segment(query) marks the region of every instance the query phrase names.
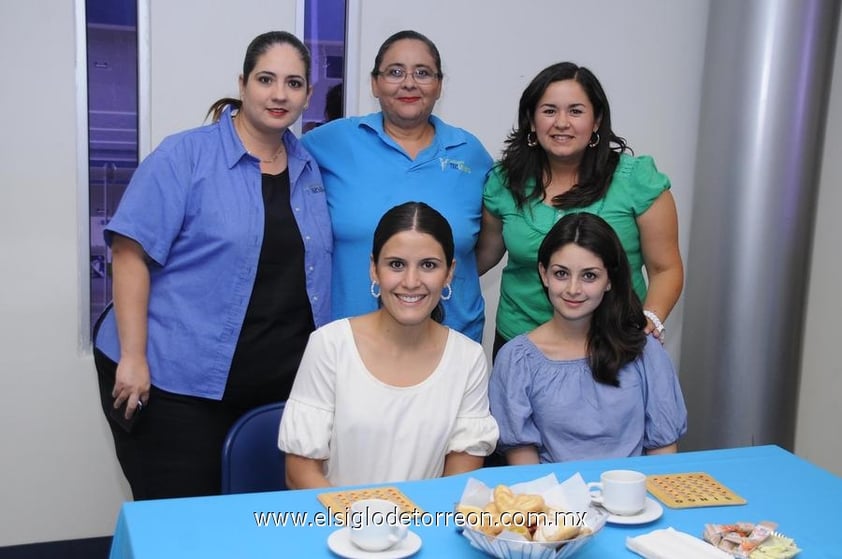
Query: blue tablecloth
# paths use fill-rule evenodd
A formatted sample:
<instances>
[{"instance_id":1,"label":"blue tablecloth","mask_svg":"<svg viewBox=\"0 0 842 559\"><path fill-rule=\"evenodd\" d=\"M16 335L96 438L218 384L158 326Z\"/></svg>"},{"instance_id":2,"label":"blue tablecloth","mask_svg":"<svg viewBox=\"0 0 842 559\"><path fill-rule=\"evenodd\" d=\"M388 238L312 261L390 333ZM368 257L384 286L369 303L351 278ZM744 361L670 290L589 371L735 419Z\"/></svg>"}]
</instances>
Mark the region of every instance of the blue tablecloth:
<instances>
[{"instance_id":1,"label":"blue tablecloth","mask_svg":"<svg viewBox=\"0 0 842 559\"><path fill-rule=\"evenodd\" d=\"M596 481L602 471L618 468L635 469L648 474L706 472L748 501L746 505L687 509L665 509L661 519L639 526L606 525L580 553L576 559L599 559L637 556L625 548L625 538L668 527L699 536L705 523L770 520L779 523L779 531L795 539L802 551L798 559L842 559L838 504L842 503L842 479L778 447L766 446L655 456L513 467L487 468L459 476L423 481L394 484L428 513L452 511L469 477L474 477L491 486L501 483L512 484L554 473L561 481L579 471L586 481ZM325 543L337 526L257 527L255 512L308 512L310 520L325 510L316 497L323 490L306 490L124 503L118 519L110 559L223 558L251 558L266 559L297 557L336 559ZM453 527L412 526L423 542L417 558L486 558L472 547Z\"/></svg>"}]
</instances>

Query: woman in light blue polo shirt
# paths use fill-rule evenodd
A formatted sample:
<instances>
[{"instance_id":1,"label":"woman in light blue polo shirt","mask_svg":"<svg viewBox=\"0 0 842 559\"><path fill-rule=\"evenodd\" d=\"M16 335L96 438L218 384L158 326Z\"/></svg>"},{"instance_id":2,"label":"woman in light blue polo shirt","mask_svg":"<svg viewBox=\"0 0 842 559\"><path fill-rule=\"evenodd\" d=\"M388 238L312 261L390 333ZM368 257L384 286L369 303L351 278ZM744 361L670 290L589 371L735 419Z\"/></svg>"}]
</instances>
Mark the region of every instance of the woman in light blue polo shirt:
<instances>
[{"instance_id":1,"label":"woman in light blue polo shirt","mask_svg":"<svg viewBox=\"0 0 842 559\"><path fill-rule=\"evenodd\" d=\"M113 255L114 306L102 318L95 341L102 405L109 419L119 460L136 500L219 493L221 447L229 427L245 411L265 403L286 400L310 333L329 320L332 237L324 189L316 163L288 129L299 118L310 97L310 56L305 46L289 32L269 32L256 37L247 49L240 83L240 99L222 99L211 107L214 123L166 138L138 167L115 215L105 230Z\"/></svg>"},{"instance_id":2,"label":"woman in light blue polo shirt","mask_svg":"<svg viewBox=\"0 0 842 559\"><path fill-rule=\"evenodd\" d=\"M493 160L476 137L464 130L449 125L431 114L442 89L441 59L437 48L427 37L414 31L401 31L388 38L378 50L371 75L372 93L379 101L382 112L331 121L302 136L302 142L318 162L324 179L333 227L335 248L333 255L332 317L338 319L373 312L378 306L367 270L370 259L370 240L380 217L392 207L408 201L422 201L442 213L452 226L456 244L454 281L444 289L444 324L478 341L482 339L484 309L474 251L480 228L483 183Z\"/></svg>"}]
</instances>

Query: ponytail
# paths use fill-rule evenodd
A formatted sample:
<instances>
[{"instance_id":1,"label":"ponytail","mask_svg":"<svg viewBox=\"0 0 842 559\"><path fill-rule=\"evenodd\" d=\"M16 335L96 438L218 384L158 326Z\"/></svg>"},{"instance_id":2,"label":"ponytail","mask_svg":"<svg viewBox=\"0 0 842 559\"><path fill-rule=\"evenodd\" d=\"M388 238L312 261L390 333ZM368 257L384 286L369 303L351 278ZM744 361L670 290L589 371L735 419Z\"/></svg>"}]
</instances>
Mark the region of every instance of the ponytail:
<instances>
[{"instance_id":1,"label":"ponytail","mask_svg":"<svg viewBox=\"0 0 842 559\"><path fill-rule=\"evenodd\" d=\"M212 117L212 123L218 122L225 108L229 106L233 107L235 110L239 111L242 106L242 100L231 98L226 97L218 100L211 105L205 117L206 121L208 117Z\"/></svg>"}]
</instances>

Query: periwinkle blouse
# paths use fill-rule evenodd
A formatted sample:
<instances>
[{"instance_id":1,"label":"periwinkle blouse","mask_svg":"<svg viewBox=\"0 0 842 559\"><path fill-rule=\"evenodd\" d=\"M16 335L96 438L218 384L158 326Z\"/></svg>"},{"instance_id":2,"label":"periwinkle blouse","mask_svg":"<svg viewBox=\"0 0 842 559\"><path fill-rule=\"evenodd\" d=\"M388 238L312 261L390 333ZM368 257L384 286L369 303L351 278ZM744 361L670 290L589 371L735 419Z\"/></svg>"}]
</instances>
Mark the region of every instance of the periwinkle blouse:
<instances>
[{"instance_id":1,"label":"periwinkle blouse","mask_svg":"<svg viewBox=\"0 0 842 559\"><path fill-rule=\"evenodd\" d=\"M619 387L596 383L586 358L561 361L548 359L526 335L519 335L503 346L496 357L489 386L489 394L492 414L498 422L500 433L498 448L504 451L519 446L536 446L542 463L641 455L645 449L654 449L675 443L687 430L687 413L677 376L669 356L658 341L649 336L642 353L636 360L622 368L619 373Z\"/></svg>"}]
</instances>

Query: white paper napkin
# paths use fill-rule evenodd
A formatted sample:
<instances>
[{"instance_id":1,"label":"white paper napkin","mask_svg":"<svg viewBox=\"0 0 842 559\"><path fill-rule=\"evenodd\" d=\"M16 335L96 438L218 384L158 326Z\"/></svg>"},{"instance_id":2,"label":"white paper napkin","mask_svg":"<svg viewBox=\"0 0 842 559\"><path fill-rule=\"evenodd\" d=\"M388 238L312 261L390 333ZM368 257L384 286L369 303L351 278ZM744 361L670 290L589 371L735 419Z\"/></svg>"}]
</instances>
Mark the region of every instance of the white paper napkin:
<instances>
[{"instance_id":1,"label":"white paper napkin","mask_svg":"<svg viewBox=\"0 0 842 559\"><path fill-rule=\"evenodd\" d=\"M655 530L649 533L634 537L627 538L626 545L629 549L647 559L733 559L731 555L711 545L704 541L689 534L675 530L671 528Z\"/></svg>"},{"instance_id":2,"label":"white paper napkin","mask_svg":"<svg viewBox=\"0 0 842 559\"><path fill-rule=\"evenodd\" d=\"M577 472L566 480L545 492L544 497L547 505L556 509L577 512L584 512L590 510L591 501L589 491L586 483L579 472Z\"/></svg>"}]
</instances>

